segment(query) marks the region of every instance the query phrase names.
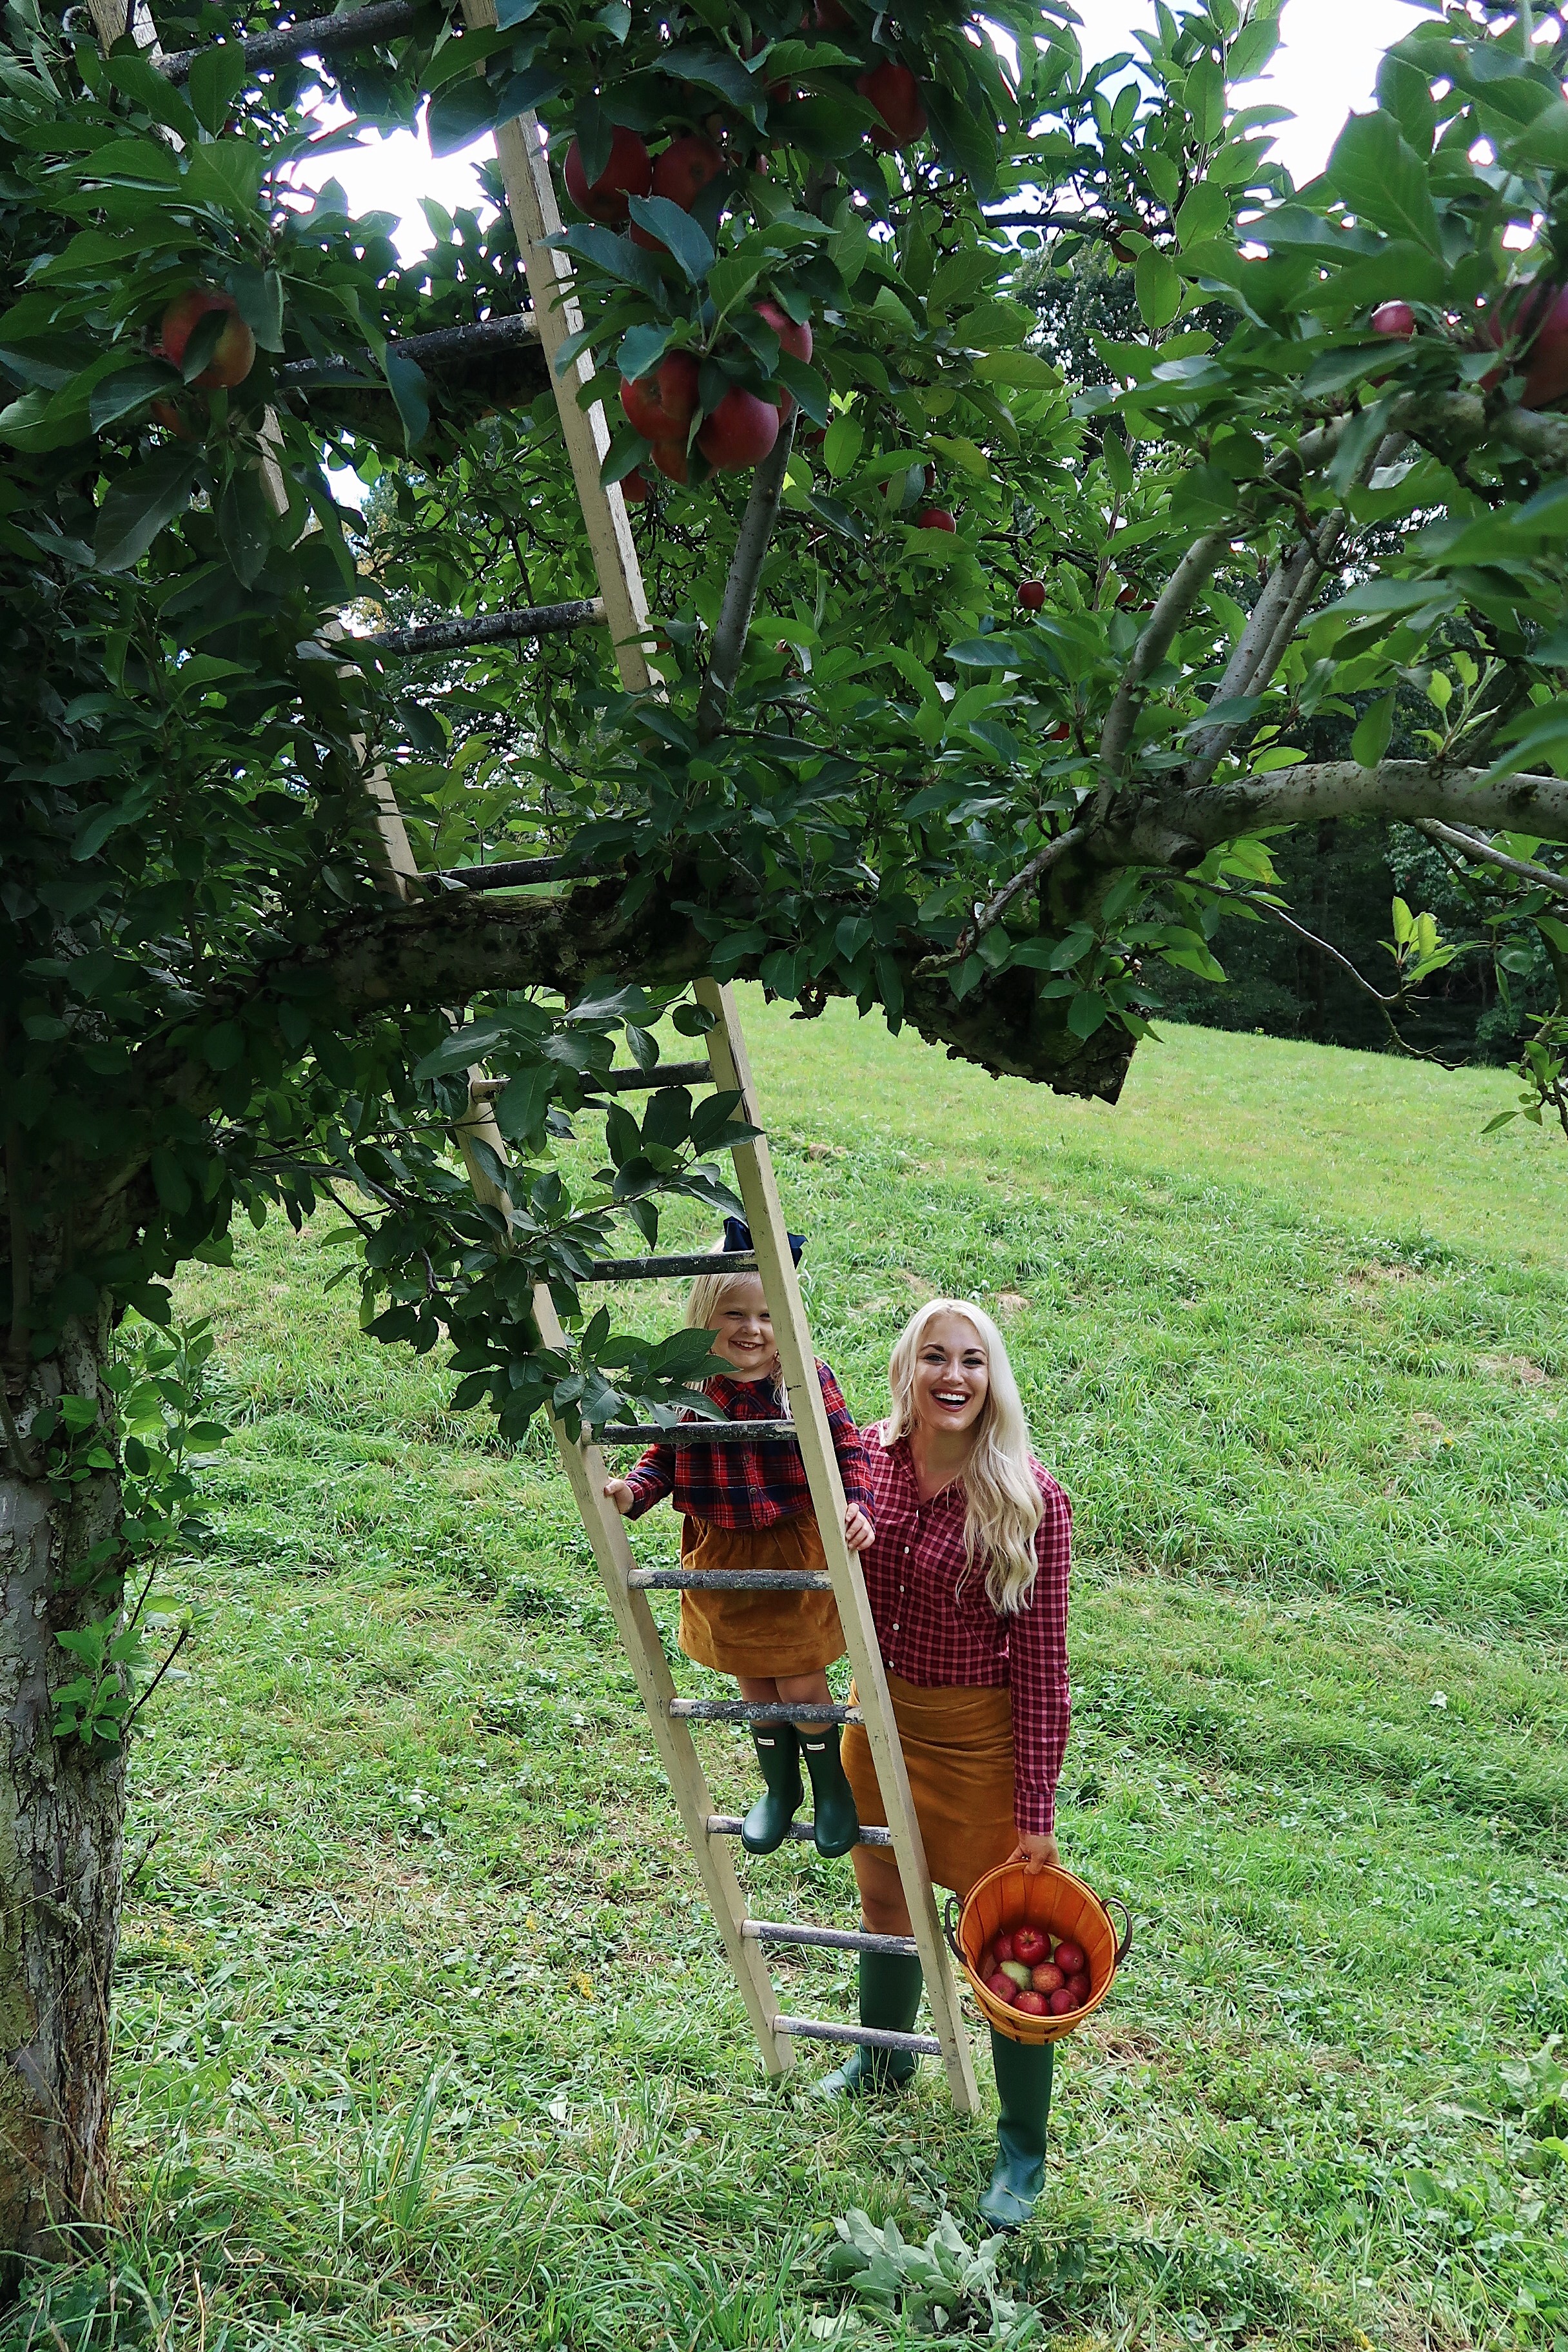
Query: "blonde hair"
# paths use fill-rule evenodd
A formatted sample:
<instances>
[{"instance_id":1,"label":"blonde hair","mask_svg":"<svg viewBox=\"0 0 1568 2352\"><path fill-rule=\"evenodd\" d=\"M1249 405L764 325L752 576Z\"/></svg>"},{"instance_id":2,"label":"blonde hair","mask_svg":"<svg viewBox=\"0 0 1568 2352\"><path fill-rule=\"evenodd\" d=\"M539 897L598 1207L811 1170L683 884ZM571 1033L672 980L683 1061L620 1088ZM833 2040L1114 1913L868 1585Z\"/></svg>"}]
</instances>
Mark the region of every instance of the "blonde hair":
<instances>
[{"instance_id":1,"label":"blonde hair","mask_svg":"<svg viewBox=\"0 0 1568 2352\"><path fill-rule=\"evenodd\" d=\"M684 1318L686 1327L718 1331L718 1319L727 1297L743 1284L761 1281L755 1269L717 1270L695 1277L687 1299ZM793 1418L776 1350L774 1361L779 1370L778 1386L782 1418ZM712 1253L721 1266L726 1253L721 1248ZM764 1311L771 1313L764 1300Z\"/></svg>"},{"instance_id":2,"label":"blonde hair","mask_svg":"<svg viewBox=\"0 0 1568 2352\"><path fill-rule=\"evenodd\" d=\"M998 1613L1015 1613L1026 1605L1038 1566L1033 1541L1045 1508L1031 1463L1031 1444L1019 1392L1002 1335L992 1318L973 1302L941 1298L926 1302L911 1318L894 1346L889 1364L890 1412L883 1427L883 1443L890 1445L915 1427L914 1386L919 1354L930 1325L942 1315L962 1318L973 1327L987 1357L988 1390L973 1430L973 1447L963 1475L967 1501L964 1534L966 1574L978 1557L987 1559L986 1592Z\"/></svg>"}]
</instances>

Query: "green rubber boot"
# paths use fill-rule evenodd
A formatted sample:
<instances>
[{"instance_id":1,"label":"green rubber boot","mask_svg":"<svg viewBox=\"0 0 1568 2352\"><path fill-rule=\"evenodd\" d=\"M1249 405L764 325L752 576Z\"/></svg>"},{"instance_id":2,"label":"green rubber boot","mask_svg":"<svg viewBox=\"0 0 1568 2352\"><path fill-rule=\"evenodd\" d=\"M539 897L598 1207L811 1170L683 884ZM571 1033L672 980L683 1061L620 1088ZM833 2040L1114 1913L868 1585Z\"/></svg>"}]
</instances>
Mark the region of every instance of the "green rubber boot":
<instances>
[{"instance_id":1,"label":"green rubber boot","mask_svg":"<svg viewBox=\"0 0 1568 2352\"><path fill-rule=\"evenodd\" d=\"M923 1983L921 1966L918 1958L866 1951L858 1956L859 2020L862 2025L908 2032L913 2030ZM815 2094L826 2097L862 2095L901 2088L914 2075L920 2061L916 2053L858 2045L844 2063L818 2081Z\"/></svg>"},{"instance_id":2,"label":"green rubber boot","mask_svg":"<svg viewBox=\"0 0 1568 2352\"><path fill-rule=\"evenodd\" d=\"M820 1855L831 1859L846 1853L859 1841L859 1825L853 1794L842 1767L840 1753L840 1726L833 1724L801 1732L800 1743L812 1783L814 1804L814 1842Z\"/></svg>"},{"instance_id":3,"label":"green rubber boot","mask_svg":"<svg viewBox=\"0 0 1568 2352\"><path fill-rule=\"evenodd\" d=\"M748 1853L760 1855L773 1853L786 1841L794 1816L803 1799L804 1790L799 1766L800 1738L793 1723L752 1724L752 1738L764 1783L764 1790L745 1816L742 1831L742 1844Z\"/></svg>"},{"instance_id":4,"label":"green rubber boot","mask_svg":"<svg viewBox=\"0 0 1568 2352\"><path fill-rule=\"evenodd\" d=\"M992 2029L993 2059L1001 2108L998 2127L999 2153L990 2186L979 2201L979 2213L994 2230L1017 2231L1030 2218L1042 2189L1055 2053L1053 2044L1027 2045L1004 2037Z\"/></svg>"}]
</instances>

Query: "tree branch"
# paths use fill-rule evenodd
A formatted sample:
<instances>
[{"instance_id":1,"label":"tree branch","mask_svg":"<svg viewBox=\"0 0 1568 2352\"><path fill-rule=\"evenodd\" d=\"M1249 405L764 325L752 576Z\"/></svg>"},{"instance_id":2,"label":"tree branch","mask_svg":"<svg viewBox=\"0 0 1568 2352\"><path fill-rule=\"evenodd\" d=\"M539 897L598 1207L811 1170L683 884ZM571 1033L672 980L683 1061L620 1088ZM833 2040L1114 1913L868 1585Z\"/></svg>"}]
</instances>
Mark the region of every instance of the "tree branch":
<instances>
[{"instance_id":1,"label":"tree branch","mask_svg":"<svg viewBox=\"0 0 1568 2352\"><path fill-rule=\"evenodd\" d=\"M1568 900L1568 878L1531 861L1518 859L1500 851L1482 836L1433 819L1417 820L1415 828L1436 842L1447 844L1468 857L1494 866Z\"/></svg>"},{"instance_id":2,"label":"tree branch","mask_svg":"<svg viewBox=\"0 0 1568 2352\"><path fill-rule=\"evenodd\" d=\"M1096 818L1102 819L1130 770L1130 754L1146 681L1163 660L1195 597L1205 583L1227 539L1224 531L1205 535L1187 551L1161 595L1130 659L1102 730Z\"/></svg>"},{"instance_id":3,"label":"tree branch","mask_svg":"<svg viewBox=\"0 0 1568 2352\"><path fill-rule=\"evenodd\" d=\"M336 16L307 16L293 24L238 42L247 73L305 56L326 55L335 48L385 44L414 30L422 10L410 0L372 0L370 4ZM166 53L157 59L157 70L171 82L185 81L197 57L220 49L217 43ZM226 50L237 45L228 42L220 46Z\"/></svg>"},{"instance_id":4,"label":"tree branch","mask_svg":"<svg viewBox=\"0 0 1568 2352\"><path fill-rule=\"evenodd\" d=\"M1489 784L1485 769L1448 766L1439 761L1389 761L1372 770L1346 761L1302 765L1268 774L1237 777L1218 786L1148 788L1130 826L1105 828L1089 845L1099 863L1116 865L1143 862L1160 865L1181 864L1180 842L1194 865L1207 849L1264 826L1286 825L1344 815L1374 815L1415 824L1436 816L1451 823L1479 820L1493 828L1568 842L1568 782L1552 776L1517 774Z\"/></svg>"},{"instance_id":5,"label":"tree branch","mask_svg":"<svg viewBox=\"0 0 1568 2352\"><path fill-rule=\"evenodd\" d=\"M775 523L793 444L796 413L793 408L768 456L757 466L731 566L707 674L696 717L696 731L700 741L710 740L722 728L743 657L745 645L756 603L762 571Z\"/></svg>"}]
</instances>

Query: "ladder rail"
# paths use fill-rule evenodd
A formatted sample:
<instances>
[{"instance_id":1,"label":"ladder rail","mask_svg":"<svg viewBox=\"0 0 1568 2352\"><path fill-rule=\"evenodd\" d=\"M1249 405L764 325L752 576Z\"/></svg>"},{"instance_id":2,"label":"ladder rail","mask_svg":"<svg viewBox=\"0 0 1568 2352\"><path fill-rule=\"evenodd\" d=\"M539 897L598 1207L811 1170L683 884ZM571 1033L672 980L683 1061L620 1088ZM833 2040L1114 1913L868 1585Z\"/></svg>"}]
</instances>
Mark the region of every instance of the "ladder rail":
<instances>
[{"instance_id":1,"label":"ladder rail","mask_svg":"<svg viewBox=\"0 0 1568 2352\"><path fill-rule=\"evenodd\" d=\"M859 1708L893 1834L893 1847L954 2107L962 2116L974 2115L980 2105L973 2064L893 1716L876 1630L858 1559L849 1549L844 1533L845 1499L795 1267L765 1136L730 1147L777 1339L784 1377L855 1678ZM706 1039L717 1085L741 1097L739 1118L759 1129L752 1079L731 987L706 978L695 983L697 999L715 1018Z\"/></svg>"},{"instance_id":2,"label":"ladder rail","mask_svg":"<svg viewBox=\"0 0 1568 2352\"><path fill-rule=\"evenodd\" d=\"M784 2076L794 2061L789 2042L775 2032L778 2001L759 1945L742 1935L748 1912L734 1865L727 1848L708 1831L715 1807L687 1723L674 1713L678 1696L656 1622L645 1596L629 1583L636 1564L622 1518L601 1492L608 1474L601 1449L590 1443L573 1443L558 1422L554 1424L560 1453L593 1547L610 1610L617 1627L713 1914L770 2076ZM533 1294L534 1312L546 1347L563 1347L566 1340L547 1285L539 1285Z\"/></svg>"}]
</instances>

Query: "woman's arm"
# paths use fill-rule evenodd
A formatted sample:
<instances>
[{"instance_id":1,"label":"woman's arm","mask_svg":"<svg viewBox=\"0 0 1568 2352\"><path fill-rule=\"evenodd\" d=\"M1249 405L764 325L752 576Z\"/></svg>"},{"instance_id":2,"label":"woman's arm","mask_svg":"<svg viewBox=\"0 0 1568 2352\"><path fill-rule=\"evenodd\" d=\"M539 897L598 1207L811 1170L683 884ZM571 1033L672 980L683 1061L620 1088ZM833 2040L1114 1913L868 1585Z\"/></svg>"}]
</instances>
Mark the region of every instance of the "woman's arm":
<instances>
[{"instance_id":1,"label":"woman's arm","mask_svg":"<svg viewBox=\"0 0 1568 2352\"><path fill-rule=\"evenodd\" d=\"M1067 1497L1052 1482L1044 1496L1044 1513L1036 1537L1037 1573L1027 1607L1008 1620L1009 1676L1012 1698L1015 1763L1015 1814L1020 1841L1016 1858L1035 1864L1057 1860L1054 1832L1055 1798L1068 1737L1070 1707L1068 1674L1067 1619L1070 1559L1071 1515Z\"/></svg>"}]
</instances>

